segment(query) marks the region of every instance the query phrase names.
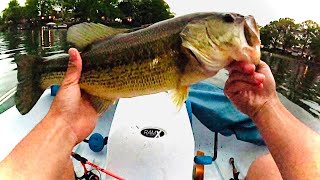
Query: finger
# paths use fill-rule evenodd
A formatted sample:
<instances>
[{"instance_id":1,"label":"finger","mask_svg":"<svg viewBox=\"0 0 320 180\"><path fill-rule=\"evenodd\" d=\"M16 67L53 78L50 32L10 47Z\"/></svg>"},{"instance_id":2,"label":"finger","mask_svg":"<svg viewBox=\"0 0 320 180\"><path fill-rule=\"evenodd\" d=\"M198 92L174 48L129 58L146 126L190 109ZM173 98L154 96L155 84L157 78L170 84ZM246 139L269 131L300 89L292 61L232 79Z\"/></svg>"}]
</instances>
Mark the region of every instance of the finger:
<instances>
[{"instance_id":1,"label":"finger","mask_svg":"<svg viewBox=\"0 0 320 180\"><path fill-rule=\"evenodd\" d=\"M231 73L237 71L237 72L241 72L246 74L250 74L254 73L256 68L255 65L247 62L241 61L235 61L231 63L227 68L227 70Z\"/></svg>"},{"instance_id":2,"label":"finger","mask_svg":"<svg viewBox=\"0 0 320 180\"><path fill-rule=\"evenodd\" d=\"M258 91L262 89L263 88L263 84L262 83L254 85L254 84L247 83L243 81L237 81L233 83L230 83L226 84L225 88L225 92L228 96L233 95L236 93L248 91Z\"/></svg>"},{"instance_id":3,"label":"finger","mask_svg":"<svg viewBox=\"0 0 320 180\"><path fill-rule=\"evenodd\" d=\"M262 70L266 70L266 69L271 72L271 69L270 68L265 62L261 61L260 62L257 66L257 70L255 71L260 72Z\"/></svg>"},{"instance_id":4,"label":"finger","mask_svg":"<svg viewBox=\"0 0 320 180\"><path fill-rule=\"evenodd\" d=\"M252 84L258 84L263 83L265 79L265 75L264 75L260 73L254 72L254 73L250 75L237 72L232 72L234 73L231 73L227 81L228 83L232 83L236 81L241 81L246 82Z\"/></svg>"},{"instance_id":5,"label":"finger","mask_svg":"<svg viewBox=\"0 0 320 180\"><path fill-rule=\"evenodd\" d=\"M69 53L70 57L67 71L64 79L62 83L62 86L66 86L78 84L81 75L82 67L82 60L80 55L78 51L74 48L70 48L69 51Z\"/></svg>"}]
</instances>

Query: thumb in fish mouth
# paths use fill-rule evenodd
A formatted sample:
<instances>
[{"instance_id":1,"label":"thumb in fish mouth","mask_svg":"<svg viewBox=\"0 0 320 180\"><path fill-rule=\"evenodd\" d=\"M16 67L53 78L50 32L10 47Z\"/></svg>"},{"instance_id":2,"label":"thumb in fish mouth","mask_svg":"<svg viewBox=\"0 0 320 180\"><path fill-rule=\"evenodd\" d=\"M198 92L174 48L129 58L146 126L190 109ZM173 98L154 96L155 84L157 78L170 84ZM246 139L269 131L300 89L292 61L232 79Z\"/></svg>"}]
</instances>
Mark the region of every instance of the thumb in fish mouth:
<instances>
[{"instance_id":1,"label":"thumb in fish mouth","mask_svg":"<svg viewBox=\"0 0 320 180\"><path fill-rule=\"evenodd\" d=\"M70 48L68 52L70 56L68 67L65 77L62 83L62 86L67 86L74 85L78 84L81 74L82 68L82 60L80 54L77 49L73 48Z\"/></svg>"}]
</instances>

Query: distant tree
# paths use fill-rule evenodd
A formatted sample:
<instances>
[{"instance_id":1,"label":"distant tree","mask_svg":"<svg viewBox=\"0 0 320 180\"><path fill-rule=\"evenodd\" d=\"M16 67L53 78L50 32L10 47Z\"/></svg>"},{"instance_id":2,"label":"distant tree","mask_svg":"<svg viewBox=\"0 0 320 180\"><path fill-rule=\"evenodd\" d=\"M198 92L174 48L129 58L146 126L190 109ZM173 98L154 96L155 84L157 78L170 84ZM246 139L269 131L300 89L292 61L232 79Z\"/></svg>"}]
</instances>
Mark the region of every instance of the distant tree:
<instances>
[{"instance_id":1,"label":"distant tree","mask_svg":"<svg viewBox=\"0 0 320 180\"><path fill-rule=\"evenodd\" d=\"M124 16L131 17L137 22L140 24L148 24L153 23L164 20L170 18L174 16L170 9L169 5L163 0L125 0L127 1L122 1L119 5L119 7Z\"/></svg>"},{"instance_id":2,"label":"distant tree","mask_svg":"<svg viewBox=\"0 0 320 180\"><path fill-rule=\"evenodd\" d=\"M38 3L39 10L40 12L40 16L43 17L49 17L47 16L51 15L53 8L53 0L39 0Z\"/></svg>"},{"instance_id":3,"label":"distant tree","mask_svg":"<svg viewBox=\"0 0 320 180\"><path fill-rule=\"evenodd\" d=\"M53 6L57 6L62 7L64 4L65 0L52 0L52 2Z\"/></svg>"},{"instance_id":4,"label":"distant tree","mask_svg":"<svg viewBox=\"0 0 320 180\"><path fill-rule=\"evenodd\" d=\"M3 9L3 17L5 21L10 23L11 24L15 24L19 23L22 18L23 18L24 14L23 15L24 10L22 8L19 4L17 0L12 0L9 2L8 9L7 7L4 11Z\"/></svg>"},{"instance_id":5,"label":"distant tree","mask_svg":"<svg viewBox=\"0 0 320 180\"><path fill-rule=\"evenodd\" d=\"M16 7L20 7L20 6L17 0L11 0L8 5L9 6L7 7L12 9Z\"/></svg>"},{"instance_id":6,"label":"distant tree","mask_svg":"<svg viewBox=\"0 0 320 180\"><path fill-rule=\"evenodd\" d=\"M107 19L113 19L119 16L120 11L117 7L119 3L118 4L118 0L63 0L61 4L63 10L68 12L72 11L74 17L77 18L81 19L83 21L87 21L85 20L90 19L90 21L99 22L103 21L102 17L106 18Z\"/></svg>"},{"instance_id":7,"label":"distant tree","mask_svg":"<svg viewBox=\"0 0 320 180\"><path fill-rule=\"evenodd\" d=\"M65 19L69 19L74 17L74 11L76 7L76 2L78 1L74 0L52 0L52 3L54 7L62 9L61 10L61 18Z\"/></svg>"},{"instance_id":8,"label":"distant tree","mask_svg":"<svg viewBox=\"0 0 320 180\"><path fill-rule=\"evenodd\" d=\"M119 8L119 1L117 0L104 0L103 3L105 6L104 5L103 15L107 18L111 20L115 20L114 19L121 16L121 12Z\"/></svg>"},{"instance_id":9,"label":"distant tree","mask_svg":"<svg viewBox=\"0 0 320 180\"><path fill-rule=\"evenodd\" d=\"M302 56L305 52L305 50L309 48L312 42L312 40L315 40L315 36L316 36L319 30L319 25L315 22L311 20L307 20L299 24L299 29L298 37L301 49L301 52Z\"/></svg>"},{"instance_id":10,"label":"distant tree","mask_svg":"<svg viewBox=\"0 0 320 180\"><path fill-rule=\"evenodd\" d=\"M37 19L39 15L39 0L26 0L25 6L26 8L26 17L29 19L33 19L33 21Z\"/></svg>"},{"instance_id":11,"label":"distant tree","mask_svg":"<svg viewBox=\"0 0 320 180\"><path fill-rule=\"evenodd\" d=\"M276 48L278 41L279 36L278 35L279 33L277 27L276 29L276 25L277 21L273 21L263 27L260 28L260 37L262 45L263 45L268 48Z\"/></svg>"},{"instance_id":12,"label":"distant tree","mask_svg":"<svg viewBox=\"0 0 320 180\"><path fill-rule=\"evenodd\" d=\"M295 20L291 18L280 18L279 21L278 29L279 31L280 41L282 45L282 49L285 50L288 48L292 48L294 46L298 45L298 42L296 36L298 26L295 24Z\"/></svg>"},{"instance_id":13,"label":"distant tree","mask_svg":"<svg viewBox=\"0 0 320 180\"><path fill-rule=\"evenodd\" d=\"M314 60L320 63L320 29L318 29L317 34L316 32L315 36L312 37L309 49L310 49L311 53L311 54L314 58Z\"/></svg>"},{"instance_id":14,"label":"distant tree","mask_svg":"<svg viewBox=\"0 0 320 180\"><path fill-rule=\"evenodd\" d=\"M137 7L136 19L142 24L146 24L153 23L167 19L173 17L173 15L170 11L170 8L168 4L163 0L140 0Z\"/></svg>"},{"instance_id":15,"label":"distant tree","mask_svg":"<svg viewBox=\"0 0 320 180\"><path fill-rule=\"evenodd\" d=\"M119 7L120 10L124 16L128 17L132 17L134 16L134 12L137 12L135 4L136 4L134 0L125 0L121 2L120 2L118 7Z\"/></svg>"},{"instance_id":16,"label":"distant tree","mask_svg":"<svg viewBox=\"0 0 320 180\"><path fill-rule=\"evenodd\" d=\"M271 47L276 48L280 47L284 50L291 48L298 45L297 37L297 33L298 27L296 23L295 25L294 19L288 18L281 18L277 21L273 21L261 28L261 40L263 45L268 46L273 46Z\"/></svg>"},{"instance_id":17,"label":"distant tree","mask_svg":"<svg viewBox=\"0 0 320 180\"><path fill-rule=\"evenodd\" d=\"M0 25L3 25L4 23L3 18L0 14Z\"/></svg>"}]
</instances>

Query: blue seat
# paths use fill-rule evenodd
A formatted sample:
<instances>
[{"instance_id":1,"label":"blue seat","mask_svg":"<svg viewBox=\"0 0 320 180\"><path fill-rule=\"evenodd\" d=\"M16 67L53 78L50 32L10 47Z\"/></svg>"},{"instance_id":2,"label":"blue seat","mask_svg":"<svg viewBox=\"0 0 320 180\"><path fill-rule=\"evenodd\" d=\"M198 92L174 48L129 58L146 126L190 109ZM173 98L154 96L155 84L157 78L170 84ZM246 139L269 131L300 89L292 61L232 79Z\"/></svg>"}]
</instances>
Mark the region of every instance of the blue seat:
<instances>
[{"instance_id":1,"label":"blue seat","mask_svg":"<svg viewBox=\"0 0 320 180\"><path fill-rule=\"evenodd\" d=\"M261 135L252 120L246 115L242 113L238 110L235 107L230 101L224 94L223 89L212 84L207 82L201 82L191 86L188 101L191 102L192 112L199 121L209 129L214 132L218 132L225 136L229 136L235 134L238 140L253 143L257 145L265 145Z\"/></svg>"}]
</instances>

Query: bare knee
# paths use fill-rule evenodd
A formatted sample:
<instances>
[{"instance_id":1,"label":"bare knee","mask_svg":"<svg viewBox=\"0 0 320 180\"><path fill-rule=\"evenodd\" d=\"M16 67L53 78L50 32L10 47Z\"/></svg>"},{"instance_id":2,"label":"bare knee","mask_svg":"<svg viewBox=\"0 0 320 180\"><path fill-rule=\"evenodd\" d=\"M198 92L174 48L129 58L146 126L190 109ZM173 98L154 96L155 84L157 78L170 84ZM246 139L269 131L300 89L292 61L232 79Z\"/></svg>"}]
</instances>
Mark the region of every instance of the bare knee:
<instances>
[{"instance_id":1,"label":"bare knee","mask_svg":"<svg viewBox=\"0 0 320 180\"><path fill-rule=\"evenodd\" d=\"M268 154L264 155L255 160L251 165L248 171L246 178L246 180L258 180L256 179L263 180L271 180L269 179L276 180L282 180L282 178L277 166L271 155L272 154Z\"/></svg>"}]
</instances>

